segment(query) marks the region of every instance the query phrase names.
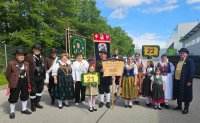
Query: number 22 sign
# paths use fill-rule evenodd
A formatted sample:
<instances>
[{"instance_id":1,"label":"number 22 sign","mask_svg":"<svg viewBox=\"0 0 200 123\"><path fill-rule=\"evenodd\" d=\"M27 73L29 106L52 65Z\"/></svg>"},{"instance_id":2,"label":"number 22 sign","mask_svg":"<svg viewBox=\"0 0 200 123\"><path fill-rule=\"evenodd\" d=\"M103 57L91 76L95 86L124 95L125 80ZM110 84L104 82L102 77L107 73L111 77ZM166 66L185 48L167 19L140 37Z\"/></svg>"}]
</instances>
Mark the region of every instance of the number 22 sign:
<instances>
[{"instance_id":1,"label":"number 22 sign","mask_svg":"<svg viewBox=\"0 0 200 123\"><path fill-rule=\"evenodd\" d=\"M143 45L142 48L142 53L143 57L158 57L159 56L159 52L160 48L158 45Z\"/></svg>"},{"instance_id":2,"label":"number 22 sign","mask_svg":"<svg viewBox=\"0 0 200 123\"><path fill-rule=\"evenodd\" d=\"M82 84L83 86L94 85L98 85L100 80L100 77L98 72L91 72L93 73L89 73L81 74L81 78Z\"/></svg>"}]
</instances>

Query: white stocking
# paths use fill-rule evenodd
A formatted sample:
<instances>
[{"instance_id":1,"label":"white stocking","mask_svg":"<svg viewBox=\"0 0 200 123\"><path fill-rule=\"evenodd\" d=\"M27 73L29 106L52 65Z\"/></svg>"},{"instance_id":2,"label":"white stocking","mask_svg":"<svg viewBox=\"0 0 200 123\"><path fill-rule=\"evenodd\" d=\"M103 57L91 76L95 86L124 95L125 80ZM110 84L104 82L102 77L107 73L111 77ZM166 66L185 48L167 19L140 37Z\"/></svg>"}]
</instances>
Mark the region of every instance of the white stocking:
<instances>
[{"instance_id":1,"label":"white stocking","mask_svg":"<svg viewBox=\"0 0 200 123\"><path fill-rule=\"evenodd\" d=\"M10 113L14 113L15 111L15 105L17 104L13 103L10 103Z\"/></svg>"},{"instance_id":2,"label":"white stocking","mask_svg":"<svg viewBox=\"0 0 200 123\"><path fill-rule=\"evenodd\" d=\"M27 101L22 101L22 111L25 111L27 108Z\"/></svg>"},{"instance_id":3,"label":"white stocking","mask_svg":"<svg viewBox=\"0 0 200 123\"><path fill-rule=\"evenodd\" d=\"M104 102L104 94L100 94L100 101L103 102Z\"/></svg>"},{"instance_id":4,"label":"white stocking","mask_svg":"<svg viewBox=\"0 0 200 123\"><path fill-rule=\"evenodd\" d=\"M110 93L106 93L106 102L110 102Z\"/></svg>"}]
</instances>

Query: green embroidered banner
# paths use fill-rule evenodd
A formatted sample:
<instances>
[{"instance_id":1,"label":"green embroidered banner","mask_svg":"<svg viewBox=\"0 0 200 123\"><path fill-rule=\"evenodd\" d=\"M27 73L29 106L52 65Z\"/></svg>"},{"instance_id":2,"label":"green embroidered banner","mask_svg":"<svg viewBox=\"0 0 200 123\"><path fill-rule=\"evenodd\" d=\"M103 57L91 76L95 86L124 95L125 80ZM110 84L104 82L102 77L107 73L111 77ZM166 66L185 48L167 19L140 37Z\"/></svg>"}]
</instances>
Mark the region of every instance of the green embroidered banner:
<instances>
[{"instance_id":1,"label":"green embroidered banner","mask_svg":"<svg viewBox=\"0 0 200 123\"><path fill-rule=\"evenodd\" d=\"M85 38L83 38L79 36L71 36L70 39L70 54L71 58L75 58L76 54L80 52L82 52L84 54L84 58L86 58L86 42Z\"/></svg>"}]
</instances>

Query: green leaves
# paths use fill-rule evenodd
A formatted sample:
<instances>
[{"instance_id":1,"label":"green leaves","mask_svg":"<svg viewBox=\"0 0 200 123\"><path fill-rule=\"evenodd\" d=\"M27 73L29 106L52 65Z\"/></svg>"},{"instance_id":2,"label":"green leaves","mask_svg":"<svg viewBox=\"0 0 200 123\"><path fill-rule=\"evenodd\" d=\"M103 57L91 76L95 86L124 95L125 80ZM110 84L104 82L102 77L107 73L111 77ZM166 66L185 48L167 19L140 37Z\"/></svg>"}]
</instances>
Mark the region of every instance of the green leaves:
<instances>
[{"instance_id":1,"label":"green leaves","mask_svg":"<svg viewBox=\"0 0 200 123\"><path fill-rule=\"evenodd\" d=\"M97 33L102 33L111 34L111 49L118 47L120 51L123 55L133 49L131 46L132 40L126 33L126 32L119 27L111 27L107 22L105 18L100 15L100 10L97 9L95 0L1 0L0 5L0 40L5 42L10 45L20 45L28 47L30 49L34 43L41 43L44 48L48 48L55 47L64 50L65 48L65 30L69 27L87 38L87 51L88 57L92 57L94 48L93 49L92 34Z\"/></svg>"}]
</instances>

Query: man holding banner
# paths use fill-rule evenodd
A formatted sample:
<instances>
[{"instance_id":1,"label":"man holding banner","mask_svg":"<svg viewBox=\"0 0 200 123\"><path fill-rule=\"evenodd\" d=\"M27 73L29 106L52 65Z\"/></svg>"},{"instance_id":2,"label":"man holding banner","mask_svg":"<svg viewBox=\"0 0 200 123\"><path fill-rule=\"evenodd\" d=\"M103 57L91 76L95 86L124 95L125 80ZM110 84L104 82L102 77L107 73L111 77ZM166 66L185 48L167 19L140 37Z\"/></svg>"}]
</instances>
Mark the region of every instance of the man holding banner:
<instances>
[{"instance_id":1,"label":"man holding banner","mask_svg":"<svg viewBox=\"0 0 200 123\"><path fill-rule=\"evenodd\" d=\"M51 54L46 60L46 79L44 80L45 84L49 85L48 86L48 90L51 98L51 104L54 105L55 103L55 99L51 92L52 88L55 86L54 81L54 79L52 75L52 70L54 66L55 66L58 61L57 52L56 54L56 50L57 49L54 48L50 49L50 54Z\"/></svg>"},{"instance_id":2,"label":"man holding banner","mask_svg":"<svg viewBox=\"0 0 200 123\"><path fill-rule=\"evenodd\" d=\"M112 83L112 78L110 76L106 77L105 78L103 74L104 72L102 64L102 60L105 60L107 59L107 52L104 50L102 50L98 53L100 53L100 58L101 60L97 61L96 66L96 71L100 73L100 83L98 88L99 90L100 97L100 101L101 101L99 105L99 108L102 108L104 105L104 92L106 95L106 107L109 108L111 107L110 98L110 86Z\"/></svg>"}]
</instances>

